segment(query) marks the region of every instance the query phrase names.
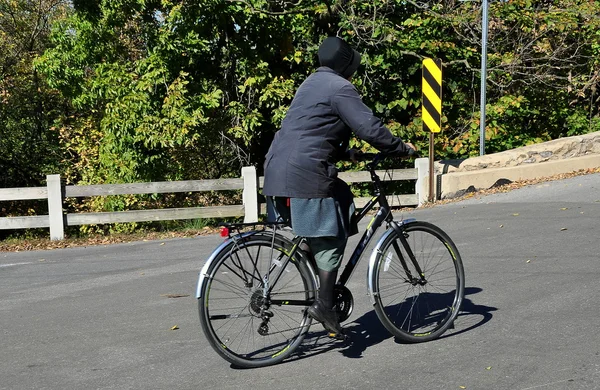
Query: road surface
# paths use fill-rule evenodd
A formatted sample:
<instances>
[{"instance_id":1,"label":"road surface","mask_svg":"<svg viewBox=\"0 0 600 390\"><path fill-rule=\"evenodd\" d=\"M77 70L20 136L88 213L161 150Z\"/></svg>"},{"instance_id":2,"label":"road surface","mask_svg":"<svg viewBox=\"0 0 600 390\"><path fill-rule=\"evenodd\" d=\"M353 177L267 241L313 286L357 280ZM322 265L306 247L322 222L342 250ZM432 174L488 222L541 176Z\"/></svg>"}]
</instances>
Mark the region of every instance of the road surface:
<instances>
[{"instance_id":1,"label":"road surface","mask_svg":"<svg viewBox=\"0 0 600 390\"><path fill-rule=\"evenodd\" d=\"M600 173L532 186L513 191L397 214L398 219L413 217L438 224L453 238L463 257L467 280L465 303L454 328L437 341L412 345L396 343L379 323L367 297L365 283L366 261L362 260L349 285L355 297L355 310L345 325L353 337L353 344L345 345L325 339L321 326L313 326L299 354L277 366L251 370L236 370L214 353L201 333L194 294L198 272L207 256L223 240L217 236L130 243L106 246L14 253L0 252L0 326L2 334L0 353L0 389L316 389L327 388L350 389L600 389L600 228ZM349 247L359 239L354 236Z\"/></svg>"}]
</instances>

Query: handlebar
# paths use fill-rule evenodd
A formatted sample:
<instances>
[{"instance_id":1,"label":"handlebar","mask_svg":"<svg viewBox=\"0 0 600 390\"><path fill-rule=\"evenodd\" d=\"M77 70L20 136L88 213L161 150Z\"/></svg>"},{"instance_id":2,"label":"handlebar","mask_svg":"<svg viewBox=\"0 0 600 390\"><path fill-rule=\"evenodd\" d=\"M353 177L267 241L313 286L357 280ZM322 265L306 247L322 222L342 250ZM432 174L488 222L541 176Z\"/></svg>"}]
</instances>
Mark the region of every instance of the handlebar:
<instances>
[{"instance_id":1,"label":"handlebar","mask_svg":"<svg viewBox=\"0 0 600 390\"><path fill-rule=\"evenodd\" d=\"M394 158L392 155L381 152L377 153L365 153L359 152L354 154L354 160L361 162L371 162L372 164L376 164L381 161L387 158ZM412 157L416 158L420 157L418 151L415 151L407 157Z\"/></svg>"},{"instance_id":2,"label":"handlebar","mask_svg":"<svg viewBox=\"0 0 600 390\"><path fill-rule=\"evenodd\" d=\"M355 153L354 158L356 161L361 162L369 161L370 162L375 162L380 161L386 158L387 156L383 153L362 153L358 152L360 153Z\"/></svg>"}]
</instances>

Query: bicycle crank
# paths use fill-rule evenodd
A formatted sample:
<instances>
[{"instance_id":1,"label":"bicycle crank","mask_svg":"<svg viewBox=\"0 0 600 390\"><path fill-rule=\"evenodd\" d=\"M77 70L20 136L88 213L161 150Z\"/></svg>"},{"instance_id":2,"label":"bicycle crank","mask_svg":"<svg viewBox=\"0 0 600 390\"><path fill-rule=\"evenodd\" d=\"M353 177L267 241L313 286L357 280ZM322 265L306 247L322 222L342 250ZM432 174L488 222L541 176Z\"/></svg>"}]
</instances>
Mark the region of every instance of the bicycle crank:
<instances>
[{"instance_id":1,"label":"bicycle crank","mask_svg":"<svg viewBox=\"0 0 600 390\"><path fill-rule=\"evenodd\" d=\"M349 289L345 286L341 285L334 285L334 308L338 315L338 319L340 323L348 319L352 312L354 303L352 294Z\"/></svg>"}]
</instances>

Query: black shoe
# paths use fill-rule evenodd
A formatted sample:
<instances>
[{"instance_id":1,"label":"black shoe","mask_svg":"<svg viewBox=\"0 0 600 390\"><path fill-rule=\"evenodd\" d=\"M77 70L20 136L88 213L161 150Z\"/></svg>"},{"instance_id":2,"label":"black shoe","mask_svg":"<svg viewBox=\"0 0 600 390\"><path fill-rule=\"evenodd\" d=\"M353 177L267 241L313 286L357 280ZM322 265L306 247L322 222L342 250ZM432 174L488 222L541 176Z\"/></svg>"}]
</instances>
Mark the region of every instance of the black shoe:
<instances>
[{"instance_id":1,"label":"black shoe","mask_svg":"<svg viewBox=\"0 0 600 390\"><path fill-rule=\"evenodd\" d=\"M338 316L335 310L324 307L320 300L317 300L312 306L308 308L308 313L311 317L317 321L321 322L325 328L329 333L338 334L343 334L342 329L339 323Z\"/></svg>"}]
</instances>

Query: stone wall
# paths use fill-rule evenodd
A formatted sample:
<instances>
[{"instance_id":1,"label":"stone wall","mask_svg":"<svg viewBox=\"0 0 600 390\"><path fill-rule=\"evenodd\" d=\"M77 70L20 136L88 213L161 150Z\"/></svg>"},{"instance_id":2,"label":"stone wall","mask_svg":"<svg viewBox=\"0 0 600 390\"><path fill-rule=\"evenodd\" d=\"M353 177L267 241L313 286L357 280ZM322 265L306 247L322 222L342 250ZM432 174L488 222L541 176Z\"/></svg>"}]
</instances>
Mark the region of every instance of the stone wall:
<instances>
[{"instance_id":1,"label":"stone wall","mask_svg":"<svg viewBox=\"0 0 600 390\"><path fill-rule=\"evenodd\" d=\"M580 136L568 137L492 154L460 160L441 161L435 163L436 173L441 174L455 172L471 171L492 168L499 168L533 164L584 156L591 154L600 154L600 131Z\"/></svg>"},{"instance_id":2,"label":"stone wall","mask_svg":"<svg viewBox=\"0 0 600 390\"><path fill-rule=\"evenodd\" d=\"M462 195L466 192L489 188L499 183L505 183L517 180L523 180L546 177L590 168L600 167L600 132L594 132L587 135L568 137L497 153L461 160L440 161L435 163L436 183L436 193L438 198L450 198ZM427 193L427 185L423 182L422 189L423 193Z\"/></svg>"}]
</instances>

